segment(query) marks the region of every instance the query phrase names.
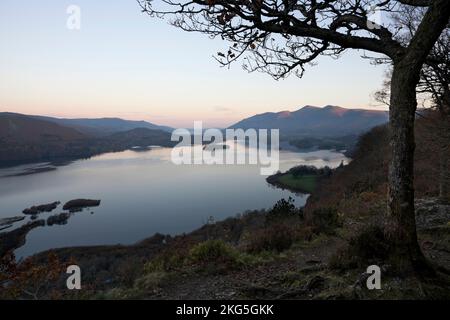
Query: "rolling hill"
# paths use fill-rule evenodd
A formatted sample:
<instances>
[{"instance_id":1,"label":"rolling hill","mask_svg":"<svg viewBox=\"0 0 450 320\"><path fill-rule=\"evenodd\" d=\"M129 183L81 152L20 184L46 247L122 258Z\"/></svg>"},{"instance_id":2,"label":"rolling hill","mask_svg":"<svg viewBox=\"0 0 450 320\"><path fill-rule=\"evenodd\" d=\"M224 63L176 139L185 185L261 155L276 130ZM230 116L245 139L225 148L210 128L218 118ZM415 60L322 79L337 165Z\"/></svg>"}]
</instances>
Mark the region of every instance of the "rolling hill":
<instances>
[{"instance_id":1,"label":"rolling hill","mask_svg":"<svg viewBox=\"0 0 450 320\"><path fill-rule=\"evenodd\" d=\"M171 132L173 129L169 127L157 125L146 121L140 121L126 120L118 118L98 118L94 119L82 118L74 119L58 118L42 116L31 116L37 119L43 120L75 129L82 133L97 136L103 136L118 132L128 131L133 129L142 128Z\"/></svg>"},{"instance_id":2,"label":"rolling hill","mask_svg":"<svg viewBox=\"0 0 450 320\"><path fill-rule=\"evenodd\" d=\"M86 136L75 129L62 126L58 124L33 118L25 115L10 113L0 113L0 141L4 143L55 143L62 141L72 141L86 138Z\"/></svg>"},{"instance_id":3,"label":"rolling hill","mask_svg":"<svg viewBox=\"0 0 450 320\"><path fill-rule=\"evenodd\" d=\"M171 136L169 132L158 129L151 129L144 127L133 128L127 131L126 125L119 130L109 134L104 131L99 135L91 135L88 130L83 130L77 127L69 127L50 121L46 121L47 117L30 116L14 113L2 112L0 116L0 166L10 166L25 163L86 158L102 153L122 151L135 146L146 147L150 145L155 145L171 147L176 143L171 141ZM127 120L111 123L110 129L113 123L127 124ZM129 126L137 125L141 122L135 122ZM96 123L94 119L90 124Z\"/></svg>"}]
</instances>

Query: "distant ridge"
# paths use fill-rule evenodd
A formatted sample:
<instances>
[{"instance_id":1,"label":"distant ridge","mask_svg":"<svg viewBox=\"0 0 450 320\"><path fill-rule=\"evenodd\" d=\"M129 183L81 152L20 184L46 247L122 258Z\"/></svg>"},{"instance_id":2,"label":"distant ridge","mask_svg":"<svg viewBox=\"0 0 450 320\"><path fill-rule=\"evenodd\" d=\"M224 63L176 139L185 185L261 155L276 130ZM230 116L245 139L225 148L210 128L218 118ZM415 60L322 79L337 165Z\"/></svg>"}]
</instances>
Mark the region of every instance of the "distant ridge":
<instances>
[{"instance_id":1,"label":"distant ridge","mask_svg":"<svg viewBox=\"0 0 450 320\"><path fill-rule=\"evenodd\" d=\"M72 128L63 126L59 124L16 113L1 112L0 115L0 138L3 143L19 143L40 143L60 141L69 141L78 140L86 138L84 134Z\"/></svg>"},{"instance_id":2,"label":"distant ridge","mask_svg":"<svg viewBox=\"0 0 450 320\"><path fill-rule=\"evenodd\" d=\"M328 105L324 107L317 107L308 105L296 111L267 112L244 119L229 127L246 129L250 128L261 129L279 129L281 134L285 136L298 135L321 137L329 137L351 135L358 135L367 131L374 127L388 122L389 116L387 111L359 109L350 109Z\"/></svg>"},{"instance_id":3,"label":"distant ridge","mask_svg":"<svg viewBox=\"0 0 450 320\"><path fill-rule=\"evenodd\" d=\"M39 119L59 124L64 126L73 128L85 134L98 136L107 135L114 133L127 131L139 128L143 128L155 130L160 130L170 132L174 129L170 127L157 125L146 121L140 121L126 120L119 118L79 118L73 119L49 117L45 116L29 116Z\"/></svg>"},{"instance_id":4,"label":"distant ridge","mask_svg":"<svg viewBox=\"0 0 450 320\"><path fill-rule=\"evenodd\" d=\"M171 141L171 133L158 128L160 127L144 121L130 121L119 119L77 119L73 122L67 119L58 119L40 116L31 116L7 112L0 112L0 167L34 162L68 160L84 158L103 153L121 151L137 146L146 147L155 145L167 147L172 147L175 143ZM68 120L70 125L64 125ZM93 126L98 123L98 127Z\"/></svg>"}]
</instances>

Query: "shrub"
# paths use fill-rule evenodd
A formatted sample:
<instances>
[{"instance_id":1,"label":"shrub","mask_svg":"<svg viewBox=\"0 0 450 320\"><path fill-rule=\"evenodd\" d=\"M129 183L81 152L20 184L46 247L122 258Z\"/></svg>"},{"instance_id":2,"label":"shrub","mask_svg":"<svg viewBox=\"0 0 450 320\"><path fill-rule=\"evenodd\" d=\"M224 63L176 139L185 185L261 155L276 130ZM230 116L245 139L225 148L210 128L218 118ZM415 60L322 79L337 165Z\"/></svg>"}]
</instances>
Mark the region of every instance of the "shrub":
<instances>
[{"instance_id":1,"label":"shrub","mask_svg":"<svg viewBox=\"0 0 450 320\"><path fill-rule=\"evenodd\" d=\"M356 237L352 238L349 243L349 244L352 249L352 253L361 258L367 261L383 259L387 258L389 252L389 247L387 242L383 231L381 227L372 225L368 227Z\"/></svg>"},{"instance_id":2,"label":"shrub","mask_svg":"<svg viewBox=\"0 0 450 320\"><path fill-rule=\"evenodd\" d=\"M266 221L268 225L272 223L277 222L286 218L298 216L300 219L302 216L302 210L295 207L293 198L289 196L288 200L280 199L266 215Z\"/></svg>"},{"instance_id":3,"label":"shrub","mask_svg":"<svg viewBox=\"0 0 450 320\"><path fill-rule=\"evenodd\" d=\"M132 300L149 298L147 297L157 292L162 287L171 279L170 274L163 272L150 272L152 273L145 274L138 278L134 281L133 286L129 287L116 287L111 289L104 292L99 293L92 298L96 299L117 300L133 299Z\"/></svg>"},{"instance_id":4,"label":"shrub","mask_svg":"<svg viewBox=\"0 0 450 320\"><path fill-rule=\"evenodd\" d=\"M139 278L135 281L135 288L142 290L154 290L160 287L168 277L167 273L163 272L153 272L145 275Z\"/></svg>"},{"instance_id":5,"label":"shrub","mask_svg":"<svg viewBox=\"0 0 450 320\"><path fill-rule=\"evenodd\" d=\"M342 250L338 251L331 259L329 264L331 268L344 270L353 268L366 267L372 264L382 264L389 256L390 248L385 238L382 228L378 226L372 225L363 230L362 232L350 240L348 246Z\"/></svg>"},{"instance_id":6,"label":"shrub","mask_svg":"<svg viewBox=\"0 0 450 320\"><path fill-rule=\"evenodd\" d=\"M338 212L336 208L329 207L327 208L321 208L313 210L312 220L312 224L314 232L316 233L335 234L335 229L341 226L341 222L339 218Z\"/></svg>"},{"instance_id":7,"label":"shrub","mask_svg":"<svg viewBox=\"0 0 450 320\"><path fill-rule=\"evenodd\" d=\"M119 283L127 287L131 287L133 285L134 281L142 272L142 261L139 259L128 258L130 259L119 260L116 273L116 277Z\"/></svg>"},{"instance_id":8,"label":"shrub","mask_svg":"<svg viewBox=\"0 0 450 320\"><path fill-rule=\"evenodd\" d=\"M0 258L0 300L5 299L62 299L62 294L59 289L59 284L63 279L61 275L65 274L68 265L77 264L71 257L68 261L63 262L55 253L50 252L47 257L46 261L38 262L31 257L24 260L18 263L15 258L15 255L11 252L9 252Z\"/></svg>"},{"instance_id":9,"label":"shrub","mask_svg":"<svg viewBox=\"0 0 450 320\"><path fill-rule=\"evenodd\" d=\"M284 224L276 224L257 231L250 236L249 243L247 249L248 252L257 253L265 251L270 251L281 252L285 250L290 248L296 238L296 234L292 227L290 227Z\"/></svg>"},{"instance_id":10,"label":"shrub","mask_svg":"<svg viewBox=\"0 0 450 320\"><path fill-rule=\"evenodd\" d=\"M239 254L237 250L232 247L228 244L221 240L209 240L198 244L192 248L189 255L192 262L200 264L222 264L230 266L234 266L239 264Z\"/></svg>"},{"instance_id":11,"label":"shrub","mask_svg":"<svg viewBox=\"0 0 450 320\"><path fill-rule=\"evenodd\" d=\"M174 251L170 251L159 255L155 257L144 265L144 273L162 272L171 271L181 268L183 266L186 259L186 255Z\"/></svg>"}]
</instances>

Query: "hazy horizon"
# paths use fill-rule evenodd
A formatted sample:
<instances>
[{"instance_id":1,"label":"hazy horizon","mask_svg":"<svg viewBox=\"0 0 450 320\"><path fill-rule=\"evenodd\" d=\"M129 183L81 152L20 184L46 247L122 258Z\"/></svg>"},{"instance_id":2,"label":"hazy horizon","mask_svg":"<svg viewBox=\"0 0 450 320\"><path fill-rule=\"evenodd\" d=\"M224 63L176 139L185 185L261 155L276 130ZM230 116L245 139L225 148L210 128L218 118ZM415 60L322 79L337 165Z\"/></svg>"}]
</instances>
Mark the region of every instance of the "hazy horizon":
<instances>
[{"instance_id":1,"label":"hazy horizon","mask_svg":"<svg viewBox=\"0 0 450 320\"><path fill-rule=\"evenodd\" d=\"M351 51L345 54L338 60L320 57L318 67L310 67L302 79L292 76L285 80L277 81L262 73L248 73L242 69L240 63L234 64L231 69L221 68L212 56L227 45L219 39L211 40L204 35L184 32L171 26L165 21L151 18L142 13L136 2L123 0L114 2L81 0L56 2L49 0L38 2L26 0L27 10L22 10L24 2L5 0L0 3L0 40L2 44L0 55L0 110L28 114L44 115L63 118L88 118L115 117L132 120L145 120L156 124L174 127L190 127L195 120L201 120L209 127L226 127L244 118L265 112L294 111L305 105L338 105L346 108L387 109L379 106L375 107L372 95L382 84L385 67L371 65L367 60L359 58L362 52ZM66 28L68 5L77 4L81 9L81 30L70 30Z\"/></svg>"},{"instance_id":2,"label":"hazy horizon","mask_svg":"<svg viewBox=\"0 0 450 320\"><path fill-rule=\"evenodd\" d=\"M324 108L329 106L338 107L346 109L361 110L367 110L388 111L384 109L370 108L348 108L341 106L331 105L317 106L309 105L305 105L293 110L265 111L242 118L235 121L229 124L220 126L206 126L203 128L227 128L246 118L267 113L273 113L294 112L299 110L305 107ZM57 118L62 119L90 119L113 118L117 118L125 120L134 121L145 121L149 122L153 124L175 128L182 128L181 126L172 126L168 124L160 123L155 122L147 119L131 119L118 116L112 116L106 117L102 116L96 117L88 117L84 116L76 117L62 117L45 114L40 114L28 113L23 115L38 116L45 116ZM194 121L202 121L201 119L197 120L194 120L190 125L188 124L185 126L183 128L189 128L189 129L193 128ZM0 113L4 112L9 113L21 113L8 110L0 110Z\"/></svg>"}]
</instances>

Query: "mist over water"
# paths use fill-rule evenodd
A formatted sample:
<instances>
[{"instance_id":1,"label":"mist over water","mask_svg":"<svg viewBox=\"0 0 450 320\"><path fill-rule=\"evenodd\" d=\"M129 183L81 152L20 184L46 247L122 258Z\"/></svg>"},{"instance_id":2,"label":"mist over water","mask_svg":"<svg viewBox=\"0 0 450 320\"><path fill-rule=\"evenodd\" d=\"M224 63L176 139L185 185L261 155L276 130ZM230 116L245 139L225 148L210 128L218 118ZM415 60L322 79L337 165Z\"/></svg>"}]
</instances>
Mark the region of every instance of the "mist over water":
<instances>
[{"instance_id":1,"label":"mist over water","mask_svg":"<svg viewBox=\"0 0 450 320\"><path fill-rule=\"evenodd\" d=\"M131 244L157 233L168 234L177 234L191 231L201 226L211 215L217 221L249 210L269 208L279 199L292 196L297 206L303 206L308 195L297 194L270 186L260 174L260 167L256 165L176 165L171 162L171 149L163 148L155 148L145 151L128 151L104 154L87 160L79 160L55 170L20 176L11 176L36 166L23 166L14 168L0 169L0 218L22 215L22 210L33 205L58 201L64 202L78 198L101 199L101 206L73 214L66 225L56 225L36 228L28 234L26 244L15 251L18 258L48 249L69 246L116 244ZM280 151L280 170L284 171L296 165L303 164L335 167L348 160L343 154L331 151L317 151L305 153L286 151ZM39 219L45 219L49 216L62 212L62 205L52 212L39 214ZM14 225L15 228L31 220L27 215L25 220ZM241 147L240 152L246 152Z\"/></svg>"}]
</instances>

